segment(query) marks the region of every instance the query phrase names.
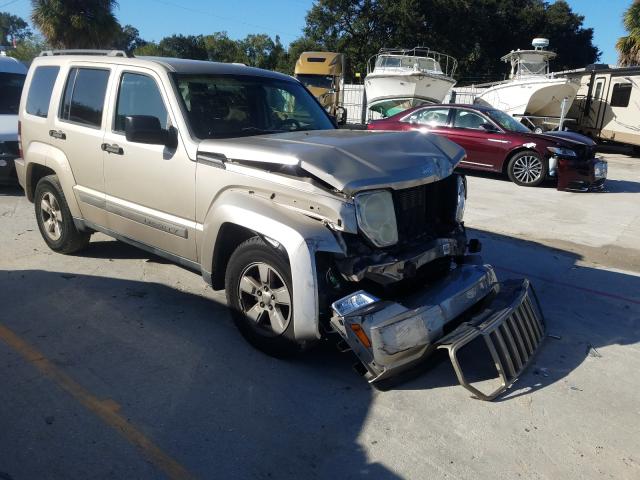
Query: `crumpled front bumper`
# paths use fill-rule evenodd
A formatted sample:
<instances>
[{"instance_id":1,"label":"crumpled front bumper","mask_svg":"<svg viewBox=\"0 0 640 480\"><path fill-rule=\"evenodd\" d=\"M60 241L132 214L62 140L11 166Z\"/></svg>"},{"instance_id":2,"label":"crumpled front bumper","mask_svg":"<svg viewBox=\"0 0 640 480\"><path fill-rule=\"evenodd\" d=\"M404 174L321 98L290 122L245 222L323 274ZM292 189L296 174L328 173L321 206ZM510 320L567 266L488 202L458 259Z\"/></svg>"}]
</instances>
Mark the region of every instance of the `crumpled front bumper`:
<instances>
[{"instance_id":1,"label":"crumpled front bumper","mask_svg":"<svg viewBox=\"0 0 640 480\"><path fill-rule=\"evenodd\" d=\"M511 385L526 367L544 338L544 318L530 283L526 280L510 281L499 283L492 268L487 265L462 265L420 294L398 302L377 300L342 316L334 303L332 325L358 357L366 371L365 376L372 384L391 378L421 362L438 348L447 349L460 384L482 400L491 400ZM459 351L478 338L484 339L502 384L495 392L482 393L467 381L458 356Z\"/></svg>"}]
</instances>

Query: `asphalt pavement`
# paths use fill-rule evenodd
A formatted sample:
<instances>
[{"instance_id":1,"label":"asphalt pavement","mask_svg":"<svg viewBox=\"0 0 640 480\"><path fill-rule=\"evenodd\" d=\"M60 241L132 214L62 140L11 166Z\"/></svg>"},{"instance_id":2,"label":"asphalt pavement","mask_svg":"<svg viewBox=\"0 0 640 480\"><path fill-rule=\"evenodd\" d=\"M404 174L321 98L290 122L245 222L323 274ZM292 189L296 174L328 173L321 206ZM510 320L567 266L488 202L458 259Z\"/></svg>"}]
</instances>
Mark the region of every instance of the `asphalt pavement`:
<instances>
[{"instance_id":1,"label":"asphalt pavement","mask_svg":"<svg viewBox=\"0 0 640 480\"><path fill-rule=\"evenodd\" d=\"M255 351L238 335L230 319L222 293L211 291L197 274L102 235L94 235L88 249L72 257L50 252L38 233L32 206L18 189L0 189L0 479L153 479L157 478L320 479L477 479L640 478L640 159L607 154L610 163L607 193L561 193L550 187L526 190L494 176L470 176L467 220L470 236L482 239L485 260L495 266L501 278L528 276L536 289L547 320L549 335L535 361L509 392L493 404L474 400L457 383L451 366L440 356L418 376L384 392L372 389L350 369L354 359L324 343L292 361L275 360Z\"/></svg>"}]
</instances>

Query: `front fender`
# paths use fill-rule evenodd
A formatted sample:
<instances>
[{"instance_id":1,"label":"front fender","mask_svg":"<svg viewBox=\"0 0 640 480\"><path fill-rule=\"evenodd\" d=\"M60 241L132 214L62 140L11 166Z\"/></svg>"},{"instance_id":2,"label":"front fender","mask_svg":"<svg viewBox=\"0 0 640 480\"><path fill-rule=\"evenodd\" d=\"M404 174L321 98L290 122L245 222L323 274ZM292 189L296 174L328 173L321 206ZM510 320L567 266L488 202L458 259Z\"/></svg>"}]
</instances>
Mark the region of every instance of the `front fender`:
<instances>
[{"instance_id":1,"label":"front fender","mask_svg":"<svg viewBox=\"0 0 640 480\"><path fill-rule=\"evenodd\" d=\"M294 334L296 339L302 341L320 338L318 326L318 287L315 258L315 252L345 253L339 242L329 228L322 222L281 206L267 199L256 196L244 190L230 190L218 197L209 209L203 222L202 235L198 242L202 267L203 271L212 271L217 267L213 263L214 249L221 227L228 223L242 227L270 238L280 243L287 253L290 265L293 289L292 293L294 308Z\"/></svg>"}]
</instances>

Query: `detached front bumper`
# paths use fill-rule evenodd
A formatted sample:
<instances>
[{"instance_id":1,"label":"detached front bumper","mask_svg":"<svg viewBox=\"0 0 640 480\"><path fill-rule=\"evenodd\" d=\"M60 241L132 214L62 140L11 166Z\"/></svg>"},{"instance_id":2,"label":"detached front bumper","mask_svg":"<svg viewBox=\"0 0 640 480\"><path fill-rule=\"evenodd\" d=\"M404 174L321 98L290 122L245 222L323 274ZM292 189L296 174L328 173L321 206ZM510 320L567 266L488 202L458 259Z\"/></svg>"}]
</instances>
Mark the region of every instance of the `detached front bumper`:
<instances>
[{"instance_id":1,"label":"detached front bumper","mask_svg":"<svg viewBox=\"0 0 640 480\"><path fill-rule=\"evenodd\" d=\"M365 369L368 382L375 383L393 377L421 362L438 348L447 349L460 384L480 399L491 400L514 382L527 365L544 337L544 320L531 286L527 280L499 283L491 266L462 265L420 295L405 299L401 303L379 300L365 292L357 292L334 303L332 324L358 357ZM496 392L482 393L467 381L458 358L458 352L479 337L484 338L503 385ZM348 311L351 297L363 293L367 304Z\"/></svg>"},{"instance_id":2,"label":"detached front bumper","mask_svg":"<svg viewBox=\"0 0 640 480\"><path fill-rule=\"evenodd\" d=\"M604 187L608 173L608 162L601 157L595 157L586 161L573 159L563 158L557 159L558 190L587 191L602 190Z\"/></svg>"}]
</instances>

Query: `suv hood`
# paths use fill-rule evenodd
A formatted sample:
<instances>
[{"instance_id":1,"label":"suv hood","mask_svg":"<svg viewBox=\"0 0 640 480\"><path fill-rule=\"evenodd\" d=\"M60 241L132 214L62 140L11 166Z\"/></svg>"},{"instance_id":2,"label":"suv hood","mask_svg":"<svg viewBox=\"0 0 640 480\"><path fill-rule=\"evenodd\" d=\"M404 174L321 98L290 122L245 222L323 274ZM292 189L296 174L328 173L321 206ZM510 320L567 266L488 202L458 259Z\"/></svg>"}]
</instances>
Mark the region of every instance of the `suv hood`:
<instances>
[{"instance_id":1,"label":"suv hood","mask_svg":"<svg viewBox=\"0 0 640 480\"><path fill-rule=\"evenodd\" d=\"M231 161L250 162L267 170L277 166L296 166L338 190L350 195L360 190L387 187L398 189L420 184L430 183L449 176L465 154L463 149L447 139L433 135L426 135L419 132L376 132L345 130L319 130L315 131L294 132L227 139L201 141L198 152L222 156Z\"/></svg>"}]
</instances>

